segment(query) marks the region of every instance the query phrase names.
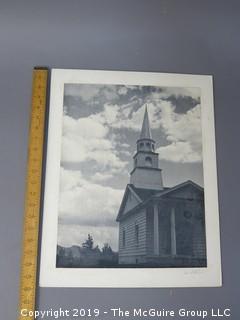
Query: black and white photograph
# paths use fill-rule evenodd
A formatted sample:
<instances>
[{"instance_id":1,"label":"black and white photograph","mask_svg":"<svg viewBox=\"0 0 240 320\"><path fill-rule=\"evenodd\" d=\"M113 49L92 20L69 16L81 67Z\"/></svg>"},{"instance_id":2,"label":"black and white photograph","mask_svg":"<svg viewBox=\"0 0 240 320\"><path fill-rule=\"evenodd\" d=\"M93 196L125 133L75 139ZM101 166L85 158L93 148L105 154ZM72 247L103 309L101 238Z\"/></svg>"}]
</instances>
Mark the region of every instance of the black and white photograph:
<instances>
[{"instance_id":1,"label":"black and white photograph","mask_svg":"<svg viewBox=\"0 0 240 320\"><path fill-rule=\"evenodd\" d=\"M112 85L66 84L64 90L63 123L58 231L57 267L161 267L206 266L205 224L204 213L204 190L202 166L201 119L200 89L196 88L186 88Z\"/></svg>"},{"instance_id":2,"label":"black and white photograph","mask_svg":"<svg viewBox=\"0 0 240 320\"><path fill-rule=\"evenodd\" d=\"M60 120L58 125L59 131L59 160L58 178L55 182L57 198L55 202L55 246L52 238L52 254L55 253L54 268L61 272L97 269L109 271L113 269L127 271L131 269L163 271L180 270L201 272L211 267L212 261L207 253L206 200L205 194L206 182L204 177L203 104L206 99L202 94L201 81L198 87L195 82L188 81L185 85L167 80L155 85L146 83L106 83L106 77L100 82L84 82L84 76L81 82L63 82L61 88L61 105L54 104L53 109L57 107ZM44 220L51 213L44 208ZM50 109L49 131L51 135L51 113ZM43 250L45 240L43 232Z\"/></svg>"}]
</instances>

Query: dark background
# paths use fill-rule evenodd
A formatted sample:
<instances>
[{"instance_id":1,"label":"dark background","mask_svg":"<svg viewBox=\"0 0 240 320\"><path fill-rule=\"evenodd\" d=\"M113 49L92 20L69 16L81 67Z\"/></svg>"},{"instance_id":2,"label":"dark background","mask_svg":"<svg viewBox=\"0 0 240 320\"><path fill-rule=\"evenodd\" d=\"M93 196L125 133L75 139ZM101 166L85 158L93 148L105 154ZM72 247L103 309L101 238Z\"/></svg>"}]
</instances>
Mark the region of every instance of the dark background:
<instances>
[{"instance_id":1,"label":"dark background","mask_svg":"<svg viewBox=\"0 0 240 320\"><path fill-rule=\"evenodd\" d=\"M145 289L73 289L41 288L38 295L40 308L51 307L112 307L121 306L128 308L135 306L157 307L166 309L191 308L228 307L232 308L232 319L238 320L240 315L239 303L240 289L240 257L239 250L240 236L239 229L240 225L239 184L240 179L239 124L240 78L239 74L240 58L240 1L203 0L199 1L189 0L123 0L119 1L111 0L77 0L5 1L1 0L0 6L0 176L1 233L0 286L1 290L0 301L1 318L8 320L16 319L17 311L24 195L32 72L33 65L47 65L51 67L151 71L203 74L210 74L214 75L217 156L218 172L223 278L223 288Z\"/></svg>"}]
</instances>

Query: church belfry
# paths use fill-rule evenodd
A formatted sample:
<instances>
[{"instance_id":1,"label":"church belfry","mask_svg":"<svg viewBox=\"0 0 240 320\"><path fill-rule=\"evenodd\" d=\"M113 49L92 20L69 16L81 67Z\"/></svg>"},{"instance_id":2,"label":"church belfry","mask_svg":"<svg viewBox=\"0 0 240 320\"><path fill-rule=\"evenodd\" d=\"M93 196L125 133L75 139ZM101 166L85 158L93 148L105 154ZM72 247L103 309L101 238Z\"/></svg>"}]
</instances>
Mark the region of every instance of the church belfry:
<instances>
[{"instance_id":1,"label":"church belfry","mask_svg":"<svg viewBox=\"0 0 240 320\"><path fill-rule=\"evenodd\" d=\"M146 107L142 127L139 139L137 141L137 151L133 157L134 161L134 168L131 173L130 182L132 184L137 188L141 188L157 190L162 190L163 188L162 175L161 170L159 167L158 153L155 152L155 142L152 137L149 121L147 106Z\"/></svg>"}]
</instances>

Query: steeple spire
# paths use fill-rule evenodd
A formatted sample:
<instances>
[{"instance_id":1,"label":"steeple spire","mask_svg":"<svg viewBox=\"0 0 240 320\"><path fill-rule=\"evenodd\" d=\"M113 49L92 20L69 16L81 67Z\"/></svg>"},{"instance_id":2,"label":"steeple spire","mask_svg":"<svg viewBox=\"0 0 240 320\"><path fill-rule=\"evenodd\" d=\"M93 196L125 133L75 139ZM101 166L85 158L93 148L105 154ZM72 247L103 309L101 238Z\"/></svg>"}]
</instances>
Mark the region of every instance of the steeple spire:
<instances>
[{"instance_id":1,"label":"steeple spire","mask_svg":"<svg viewBox=\"0 0 240 320\"><path fill-rule=\"evenodd\" d=\"M147 106L146 104L145 110L143 122L140 136L140 139L151 139L152 141L152 137L150 127L148 113Z\"/></svg>"}]
</instances>

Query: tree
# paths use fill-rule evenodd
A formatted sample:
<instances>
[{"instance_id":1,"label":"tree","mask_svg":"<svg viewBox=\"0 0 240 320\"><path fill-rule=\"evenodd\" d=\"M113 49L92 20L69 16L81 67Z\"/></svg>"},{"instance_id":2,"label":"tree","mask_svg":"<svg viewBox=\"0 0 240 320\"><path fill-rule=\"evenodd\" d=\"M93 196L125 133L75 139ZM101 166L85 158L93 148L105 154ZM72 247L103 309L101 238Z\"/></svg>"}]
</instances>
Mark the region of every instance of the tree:
<instances>
[{"instance_id":1,"label":"tree","mask_svg":"<svg viewBox=\"0 0 240 320\"><path fill-rule=\"evenodd\" d=\"M109 244L107 243L105 243L102 249L102 253L105 254L112 254L112 250Z\"/></svg>"},{"instance_id":2,"label":"tree","mask_svg":"<svg viewBox=\"0 0 240 320\"><path fill-rule=\"evenodd\" d=\"M94 242L92 237L89 233L88 236L88 237L86 241L82 243L82 247L87 249L92 250L93 248L93 246Z\"/></svg>"}]
</instances>

